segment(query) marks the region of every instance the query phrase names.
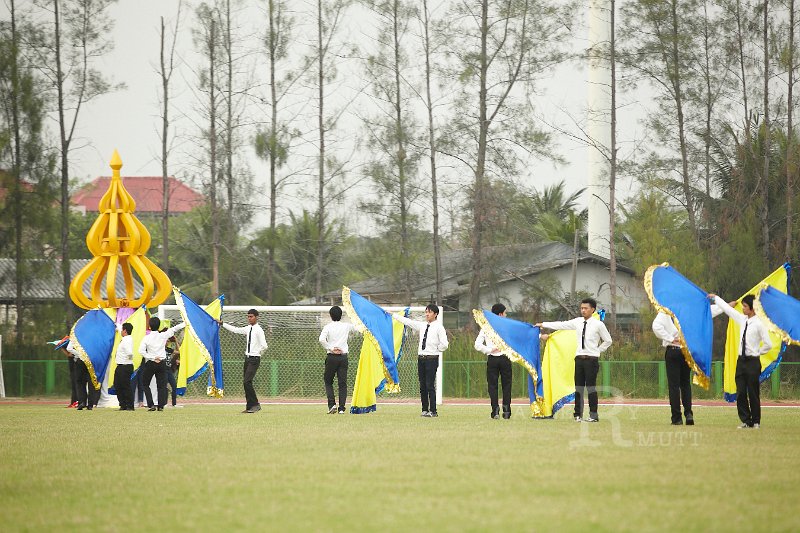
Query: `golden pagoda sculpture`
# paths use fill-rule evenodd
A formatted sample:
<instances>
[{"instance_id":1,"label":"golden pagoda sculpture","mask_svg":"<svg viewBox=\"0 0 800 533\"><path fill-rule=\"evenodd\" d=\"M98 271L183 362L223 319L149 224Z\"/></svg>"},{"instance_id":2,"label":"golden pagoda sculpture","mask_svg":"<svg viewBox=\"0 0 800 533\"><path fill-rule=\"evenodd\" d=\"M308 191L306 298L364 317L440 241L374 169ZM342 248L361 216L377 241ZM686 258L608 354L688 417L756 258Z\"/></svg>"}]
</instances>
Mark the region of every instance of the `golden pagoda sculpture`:
<instances>
[{"instance_id":1,"label":"golden pagoda sculpture","mask_svg":"<svg viewBox=\"0 0 800 533\"><path fill-rule=\"evenodd\" d=\"M87 234L86 243L93 257L89 264L80 270L70 283L70 295L74 303L83 309L130 307L136 308L145 305L150 308L155 307L164 302L171 293L172 287L169 279L163 271L145 256L151 244L150 233L134 214L136 203L123 184L119 173L123 163L116 149L109 164L113 172L109 188L99 202L99 215ZM121 269L125 287L125 295L116 294L118 265ZM141 295L134 295L134 272L142 284L143 290ZM83 285L91 278L90 295L83 294ZM107 299L102 299L101 290L104 282Z\"/></svg>"}]
</instances>

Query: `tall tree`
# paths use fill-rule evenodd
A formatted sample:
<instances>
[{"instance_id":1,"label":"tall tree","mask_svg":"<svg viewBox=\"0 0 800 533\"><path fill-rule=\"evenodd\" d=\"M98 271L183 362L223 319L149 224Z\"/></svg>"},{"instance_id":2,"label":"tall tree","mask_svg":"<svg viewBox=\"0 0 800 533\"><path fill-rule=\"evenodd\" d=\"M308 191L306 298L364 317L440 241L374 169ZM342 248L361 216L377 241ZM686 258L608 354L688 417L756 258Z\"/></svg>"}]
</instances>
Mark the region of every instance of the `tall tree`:
<instances>
[{"instance_id":1,"label":"tall tree","mask_svg":"<svg viewBox=\"0 0 800 533\"><path fill-rule=\"evenodd\" d=\"M220 213L217 186L219 179L218 145L219 141L218 129L220 98L217 84L221 61L220 55L221 51L219 31L219 14L214 7L204 2L196 10L198 25L194 32L196 44L206 64L200 71L200 90L206 102L201 102L204 118L207 122L207 129L203 127L202 136L204 144L205 160L208 176L208 192L212 231L211 247L212 251L212 294L219 294L220 248Z\"/></svg>"},{"instance_id":2,"label":"tall tree","mask_svg":"<svg viewBox=\"0 0 800 533\"><path fill-rule=\"evenodd\" d=\"M769 34L770 25L769 20L769 0L764 0L763 7L763 25L762 29L763 35L763 110L764 118L763 122L764 134L763 169L761 176L759 189L762 204L759 210L759 217L761 224L762 252L764 258L769 258L770 246L769 207L770 157L770 145L772 133L770 124L769 101L770 61Z\"/></svg>"},{"instance_id":3,"label":"tall tree","mask_svg":"<svg viewBox=\"0 0 800 533\"><path fill-rule=\"evenodd\" d=\"M439 214L438 197L437 166L436 162L437 148L434 120L434 107L431 90L432 71L431 66L431 57L433 50L431 35L431 13L429 9L427 0L423 0L423 4L421 12L423 31L423 48L425 59L425 105L427 113L428 137L428 144L431 186L433 243L435 274L436 301L440 306L444 302L443 298L441 252L441 241L439 233Z\"/></svg>"},{"instance_id":4,"label":"tall tree","mask_svg":"<svg viewBox=\"0 0 800 533\"><path fill-rule=\"evenodd\" d=\"M448 129L453 133L441 150L468 167L473 175L472 200L470 308L478 308L483 270L483 241L486 222L485 201L489 180L494 176L515 175L520 159L535 156L550 157L549 136L536 128L532 120L532 90L538 77L565 57L563 42L569 34L572 4L542 0L464 1L459 2L448 16L449 51L454 60L451 78L457 81L453 104L459 111Z\"/></svg>"},{"instance_id":5,"label":"tall tree","mask_svg":"<svg viewBox=\"0 0 800 533\"><path fill-rule=\"evenodd\" d=\"M169 112L170 102L170 83L175 67L174 59L178 32L180 27L182 1L179 0L174 28L172 32L172 41L167 51L166 38L167 40L165 20L161 16L160 35L159 74L161 79L162 93L162 109L161 148L162 183L162 215L161 219L162 241L162 268L169 276L169 206L170 186L168 169L170 116Z\"/></svg>"},{"instance_id":6,"label":"tall tree","mask_svg":"<svg viewBox=\"0 0 800 533\"><path fill-rule=\"evenodd\" d=\"M695 44L692 40L696 35L690 22L698 19L698 0L668 0L657 2L650 0L633 0L623 8L626 48L623 55L625 66L644 78L656 92L657 108L650 113L649 120L651 129L665 146L678 145L678 168L671 170L680 176L678 183L683 197L682 202L688 214L688 221L695 243L699 238L696 211L697 198L694 192L695 186L690 170L689 121L686 91L686 77L690 75ZM660 154L654 153L653 157L665 166L673 159L673 153Z\"/></svg>"},{"instance_id":7,"label":"tall tree","mask_svg":"<svg viewBox=\"0 0 800 533\"><path fill-rule=\"evenodd\" d=\"M327 87L337 76L336 65L336 57L340 49L335 43L346 10L350 5L350 0L317 0L315 12L316 39L313 48L311 58L316 67L315 77L313 81L316 90L317 118L317 152L316 159L317 173L316 194L317 208L315 217L317 225L316 263L314 293L316 301L320 302L322 297L326 250L326 238L330 233L326 231L326 225L330 223L327 208L331 196L326 189L330 182L338 176L341 171L341 166L327 150L328 134L337 121L326 113L326 104L328 100Z\"/></svg>"},{"instance_id":8,"label":"tall tree","mask_svg":"<svg viewBox=\"0 0 800 533\"><path fill-rule=\"evenodd\" d=\"M39 5L52 14L52 24L43 27L39 66L43 74L51 81L56 93L56 109L58 126L61 187L61 267L65 321L67 328L72 325L73 309L69 294L69 285L71 281L69 247L69 202L70 154L77 125L86 105L95 98L123 86L111 85L105 76L95 67L95 63L113 49L113 42L109 36L113 35L113 18L108 15L108 9L116 0L39 0Z\"/></svg>"},{"instance_id":9,"label":"tall tree","mask_svg":"<svg viewBox=\"0 0 800 533\"><path fill-rule=\"evenodd\" d=\"M294 86L310 66L307 62L300 72L295 72L287 66L289 62L288 50L293 36L294 19L290 14L285 0L268 0L268 23L265 43L268 59L269 93L268 97L269 109L269 127L257 130L254 142L256 154L260 158L269 162L269 195L270 199L269 220L269 233L263 239L267 248L266 289L266 300L272 302L275 289L278 197L282 186L291 174L282 174L287 162L293 139L298 136L290 128L291 117L283 117L289 106L285 103Z\"/></svg>"},{"instance_id":10,"label":"tall tree","mask_svg":"<svg viewBox=\"0 0 800 533\"><path fill-rule=\"evenodd\" d=\"M420 155L414 147L415 122L411 109L410 94L413 89L408 86L409 64L405 51L405 35L413 14L411 5L400 0L373 0L367 4L378 19L374 38L377 43L370 48L375 51L366 58L365 67L374 98L373 103L377 116L364 117L371 156L365 172L377 188L377 199L362 204L381 221L381 225L393 233L399 246L395 247L393 263L399 273L405 305L411 303L411 270L415 259L411 244L411 231L416 228L417 218L413 215L411 207L419 187L416 174Z\"/></svg>"},{"instance_id":11,"label":"tall tree","mask_svg":"<svg viewBox=\"0 0 800 533\"><path fill-rule=\"evenodd\" d=\"M789 0L788 6L789 14L788 39L786 56L788 81L787 86L787 137L785 169L786 175L786 196L787 200L786 215L786 237L784 258L788 261L793 255L794 248L793 243L793 214L795 203L793 178L797 168L795 160L795 134L793 130L794 88L795 60L794 40L795 28L795 0Z\"/></svg>"}]
</instances>

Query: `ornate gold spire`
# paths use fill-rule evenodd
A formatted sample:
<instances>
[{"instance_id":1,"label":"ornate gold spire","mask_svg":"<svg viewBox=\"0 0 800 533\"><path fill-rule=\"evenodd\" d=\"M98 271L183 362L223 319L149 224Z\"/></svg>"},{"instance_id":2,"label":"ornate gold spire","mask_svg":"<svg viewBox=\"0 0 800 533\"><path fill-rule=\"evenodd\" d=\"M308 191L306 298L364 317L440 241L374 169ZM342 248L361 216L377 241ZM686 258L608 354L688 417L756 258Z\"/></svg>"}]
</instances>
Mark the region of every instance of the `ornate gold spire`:
<instances>
[{"instance_id":1,"label":"ornate gold spire","mask_svg":"<svg viewBox=\"0 0 800 533\"><path fill-rule=\"evenodd\" d=\"M145 256L151 244L150 233L134 214L136 203L124 186L120 174L122 161L116 149L111 159L112 177L108 189L99 202L99 214L86 236L86 245L94 257L73 279L70 285L70 296L75 304L85 309L100 307L154 307L164 302L170 294L171 284L166 274ZM121 269L125 286L125 295L116 295L116 281L118 265ZM142 281L143 291L140 295L134 294L134 274ZM82 289L86 281L91 278L90 294L84 294ZM101 288L105 280L107 299L101 299Z\"/></svg>"}]
</instances>

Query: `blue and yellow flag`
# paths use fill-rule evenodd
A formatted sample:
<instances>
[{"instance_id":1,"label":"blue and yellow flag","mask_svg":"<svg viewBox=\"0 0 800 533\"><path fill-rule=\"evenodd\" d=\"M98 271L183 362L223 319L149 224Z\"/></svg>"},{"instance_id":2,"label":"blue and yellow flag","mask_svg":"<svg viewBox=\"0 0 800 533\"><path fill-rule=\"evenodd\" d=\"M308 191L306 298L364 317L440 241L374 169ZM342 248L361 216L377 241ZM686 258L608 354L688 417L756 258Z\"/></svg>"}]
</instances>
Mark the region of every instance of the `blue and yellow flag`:
<instances>
[{"instance_id":1,"label":"blue and yellow flag","mask_svg":"<svg viewBox=\"0 0 800 533\"><path fill-rule=\"evenodd\" d=\"M735 402L737 397L735 379L736 367L740 349L742 332L738 324L733 320L729 319L727 328L724 361L724 399L729 402ZM741 299L748 294L756 295L760 290L762 286L770 286L783 293L787 293L791 268L790 263L786 263L773 272L752 289L740 297L733 309L742 312ZM769 378L782 359L786 346L782 341L782 337L777 332L769 331L773 346L771 351L761 356L761 366L760 383Z\"/></svg>"},{"instance_id":2,"label":"blue and yellow flag","mask_svg":"<svg viewBox=\"0 0 800 533\"><path fill-rule=\"evenodd\" d=\"M800 301L768 285L764 284L756 295L754 309L770 331L770 335L777 334L784 343L800 346Z\"/></svg>"},{"instance_id":3,"label":"blue and yellow flag","mask_svg":"<svg viewBox=\"0 0 800 533\"><path fill-rule=\"evenodd\" d=\"M113 384L116 365L116 351L122 338L118 328L124 323L130 323L133 327L133 331L131 335L133 344L133 356L134 372L131 377L131 380L135 379L135 372L140 366L142 357L138 350L139 346L147 331L147 314L144 306L137 309L129 308L106 308L104 310L115 323L117 330L115 336L114 343L108 366L109 384L108 390L109 394L116 394Z\"/></svg>"},{"instance_id":4,"label":"blue and yellow flag","mask_svg":"<svg viewBox=\"0 0 800 533\"><path fill-rule=\"evenodd\" d=\"M197 378L205 369L209 369L207 393L211 397L222 398L224 394L224 382L218 319L221 313L224 296L220 296L204 310L176 287L173 287L174 295L183 320L186 324L184 337L180 350L181 361L177 383L179 392L185 393L186 384Z\"/></svg>"},{"instance_id":5,"label":"blue and yellow flag","mask_svg":"<svg viewBox=\"0 0 800 533\"><path fill-rule=\"evenodd\" d=\"M99 309L89 311L74 324L70 334L70 340L79 357L85 364L89 372L94 388L100 390L114 343L116 329L113 321L106 313Z\"/></svg>"},{"instance_id":6,"label":"blue and yellow flag","mask_svg":"<svg viewBox=\"0 0 800 533\"><path fill-rule=\"evenodd\" d=\"M644 275L644 287L653 306L658 310L672 317L678 330L682 352L687 363L694 372L694 383L708 390L710 385L710 379L713 339L713 322L707 293L666 263L649 267Z\"/></svg>"},{"instance_id":7,"label":"blue and yellow flag","mask_svg":"<svg viewBox=\"0 0 800 533\"><path fill-rule=\"evenodd\" d=\"M385 377L381 353L377 351L376 343L366 341L362 345L353 392L350 410L351 414L362 414L376 411L377 396L385 387L387 381ZM396 362L400 360L402 353L402 346L406 329L402 323L393 319L393 343ZM406 309L403 315L408 316L410 310Z\"/></svg>"},{"instance_id":8,"label":"blue and yellow flag","mask_svg":"<svg viewBox=\"0 0 800 533\"><path fill-rule=\"evenodd\" d=\"M393 320L390 314L375 304L364 298L347 287L343 287L342 292L343 307L358 331L362 332L364 336L364 343L371 343L375 352L380 355L383 374L386 380L385 387L386 391L390 393L400 392L399 378L396 357Z\"/></svg>"},{"instance_id":9,"label":"blue and yellow flag","mask_svg":"<svg viewBox=\"0 0 800 533\"><path fill-rule=\"evenodd\" d=\"M539 328L527 323L500 316L488 311L473 310L473 315L477 323L495 346L505 354L513 362L520 364L528 373L528 390L532 416L537 417L544 416L543 411L544 404L541 357L540 355Z\"/></svg>"},{"instance_id":10,"label":"blue and yellow flag","mask_svg":"<svg viewBox=\"0 0 800 533\"><path fill-rule=\"evenodd\" d=\"M573 330L559 330L550 334L545 346L542 358L543 400L542 417L552 417L565 405L575 401L575 383L574 379L575 365L575 356L577 348L577 338Z\"/></svg>"}]
</instances>

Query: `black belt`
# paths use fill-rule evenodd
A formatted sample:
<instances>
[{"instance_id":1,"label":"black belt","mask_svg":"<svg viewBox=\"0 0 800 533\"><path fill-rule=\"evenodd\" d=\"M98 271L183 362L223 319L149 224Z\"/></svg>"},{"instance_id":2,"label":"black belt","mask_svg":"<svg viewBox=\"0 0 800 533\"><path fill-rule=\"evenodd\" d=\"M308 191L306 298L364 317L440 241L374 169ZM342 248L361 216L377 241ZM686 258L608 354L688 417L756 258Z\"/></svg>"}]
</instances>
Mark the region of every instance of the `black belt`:
<instances>
[{"instance_id":1,"label":"black belt","mask_svg":"<svg viewBox=\"0 0 800 533\"><path fill-rule=\"evenodd\" d=\"M440 356L437 354L419 354L418 357L420 359L430 359L437 358Z\"/></svg>"},{"instance_id":2,"label":"black belt","mask_svg":"<svg viewBox=\"0 0 800 533\"><path fill-rule=\"evenodd\" d=\"M576 355L575 359L580 359L584 360L589 359L594 359L594 357L586 355Z\"/></svg>"},{"instance_id":3,"label":"black belt","mask_svg":"<svg viewBox=\"0 0 800 533\"><path fill-rule=\"evenodd\" d=\"M348 353L335 354L335 353L328 352L327 355L332 356L342 356L347 357Z\"/></svg>"}]
</instances>

